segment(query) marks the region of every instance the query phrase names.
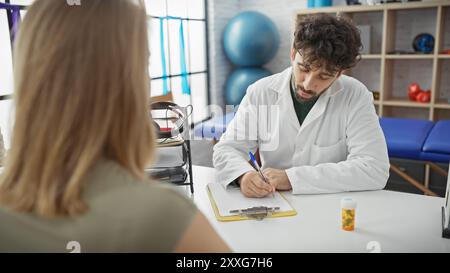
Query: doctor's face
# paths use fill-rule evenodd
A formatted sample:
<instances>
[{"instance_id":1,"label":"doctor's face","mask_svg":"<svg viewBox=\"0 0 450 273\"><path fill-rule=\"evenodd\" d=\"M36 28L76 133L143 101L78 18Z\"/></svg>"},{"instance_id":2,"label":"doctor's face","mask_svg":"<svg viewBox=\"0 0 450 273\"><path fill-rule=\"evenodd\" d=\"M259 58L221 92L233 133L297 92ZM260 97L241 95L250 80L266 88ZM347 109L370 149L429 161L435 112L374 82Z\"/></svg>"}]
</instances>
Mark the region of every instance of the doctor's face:
<instances>
[{"instance_id":1,"label":"doctor's face","mask_svg":"<svg viewBox=\"0 0 450 273\"><path fill-rule=\"evenodd\" d=\"M293 68L293 80L295 84L296 97L302 101L309 101L315 99L328 89L333 83L341 74L341 72L331 73L325 70L321 67L312 67L309 63L304 63L303 58L295 49L291 49L291 60Z\"/></svg>"}]
</instances>

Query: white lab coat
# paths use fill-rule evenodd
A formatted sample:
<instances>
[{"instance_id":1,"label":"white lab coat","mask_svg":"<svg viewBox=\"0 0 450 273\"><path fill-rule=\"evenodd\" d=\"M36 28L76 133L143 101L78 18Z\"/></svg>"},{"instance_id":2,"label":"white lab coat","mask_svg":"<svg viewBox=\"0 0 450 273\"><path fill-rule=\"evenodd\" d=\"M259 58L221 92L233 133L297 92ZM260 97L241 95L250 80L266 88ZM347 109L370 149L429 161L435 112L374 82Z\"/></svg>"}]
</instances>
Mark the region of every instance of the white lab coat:
<instances>
[{"instance_id":1,"label":"white lab coat","mask_svg":"<svg viewBox=\"0 0 450 273\"><path fill-rule=\"evenodd\" d=\"M1 130L1 127L0 130L0 164L3 159L4 159L5 155L5 150L3 138Z\"/></svg>"},{"instance_id":2,"label":"white lab coat","mask_svg":"<svg viewBox=\"0 0 450 273\"><path fill-rule=\"evenodd\" d=\"M282 72L260 80L249 87L233 120L214 148L213 163L217 171L217 180L226 186L246 172L253 170L249 163L248 151L255 152L259 149L263 168L273 168L286 170L294 194L307 194L330 193L350 191L379 190L385 187L389 174L389 161L386 142L373 103L373 96L362 83L355 79L344 75L340 76L320 97L300 127L290 92L290 80L293 69L289 68ZM258 105L279 105L279 115L274 119L279 121L269 129L270 137L261 138L260 126L267 118L259 116ZM243 140L241 131L245 124L257 125L256 133L251 133ZM261 143L275 143L266 150Z\"/></svg>"}]
</instances>

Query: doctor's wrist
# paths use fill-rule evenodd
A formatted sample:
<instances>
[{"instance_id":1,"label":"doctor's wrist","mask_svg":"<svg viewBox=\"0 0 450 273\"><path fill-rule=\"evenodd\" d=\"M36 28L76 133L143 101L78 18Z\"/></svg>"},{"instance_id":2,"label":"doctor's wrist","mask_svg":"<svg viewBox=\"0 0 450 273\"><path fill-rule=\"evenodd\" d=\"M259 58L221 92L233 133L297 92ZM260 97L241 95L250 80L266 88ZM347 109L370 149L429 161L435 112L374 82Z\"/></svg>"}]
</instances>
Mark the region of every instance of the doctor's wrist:
<instances>
[{"instance_id":1,"label":"doctor's wrist","mask_svg":"<svg viewBox=\"0 0 450 273\"><path fill-rule=\"evenodd\" d=\"M233 183L234 183L238 186L240 187L241 186L241 182L245 175L246 175L252 171L249 171L245 173L240 176L233 181Z\"/></svg>"},{"instance_id":2,"label":"doctor's wrist","mask_svg":"<svg viewBox=\"0 0 450 273\"><path fill-rule=\"evenodd\" d=\"M234 183L238 186L240 186L241 182L241 181L243 177L246 173L243 174L234 180Z\"/></svg>"}]
</instances>

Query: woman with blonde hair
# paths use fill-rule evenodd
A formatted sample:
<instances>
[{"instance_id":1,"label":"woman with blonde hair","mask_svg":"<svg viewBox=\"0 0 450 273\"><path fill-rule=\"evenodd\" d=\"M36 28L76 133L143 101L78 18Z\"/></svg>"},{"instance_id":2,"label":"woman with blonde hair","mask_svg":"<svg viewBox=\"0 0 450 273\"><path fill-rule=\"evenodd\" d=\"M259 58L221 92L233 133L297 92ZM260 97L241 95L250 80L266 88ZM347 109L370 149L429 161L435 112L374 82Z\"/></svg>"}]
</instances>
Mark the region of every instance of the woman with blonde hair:
<instances>
[{"instance_id":1,"label":"woman with blonde hair","mask_svg":"<svg viewBox=\"0 0 450 273\"><path fill-rule=\"evenodd\" d=\"M80 6L71 6L64 0L37 0L29 9L20 28L14 51L15 85L14 99L16 110L12 141L3 172L0 177L0 251L65 252L67 244L72 241L79 243L82 252L220 252L229 250L205 218L188 199L167 187L146 180L144 170L154 152L154 140L148 109L149 97L147 17L141 1L125 0L96 0L82 1Z\"/></svg>"}]
</instances>

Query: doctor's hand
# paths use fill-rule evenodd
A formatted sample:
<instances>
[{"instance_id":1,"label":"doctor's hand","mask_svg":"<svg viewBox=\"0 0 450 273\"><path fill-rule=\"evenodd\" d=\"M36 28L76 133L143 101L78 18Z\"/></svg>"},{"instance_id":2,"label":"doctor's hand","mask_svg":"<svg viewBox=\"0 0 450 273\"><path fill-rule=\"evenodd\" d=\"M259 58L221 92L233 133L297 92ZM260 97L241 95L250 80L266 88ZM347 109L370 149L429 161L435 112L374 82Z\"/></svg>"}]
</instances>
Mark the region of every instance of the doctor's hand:
<instances>
[{"instance_id":1,"label":"doctor's hand","mask_svg":"<svg viewBox=\"0 0 450 273\"><path fill-rule=\"evenodd\" d=\"M275 191L274 187L264 181L259 173L255 171L251 171L246 173L239 179L241 192L247 197L254 197L261 198L266 196L270 194Z\"/></svg>"},{"instance_id":2,"label":"doctor's hand","mask_svg":"<svg viewBox=\"0 0 450 273\"><path fill-rule=\"evenodd\" d=\"M286 171L277 169L269 168L267 168L262 171L264 175L270 184L278 190L291 190L292 188L291 184L288 177L286 173Z\"/></svg>"}]
</instances>

